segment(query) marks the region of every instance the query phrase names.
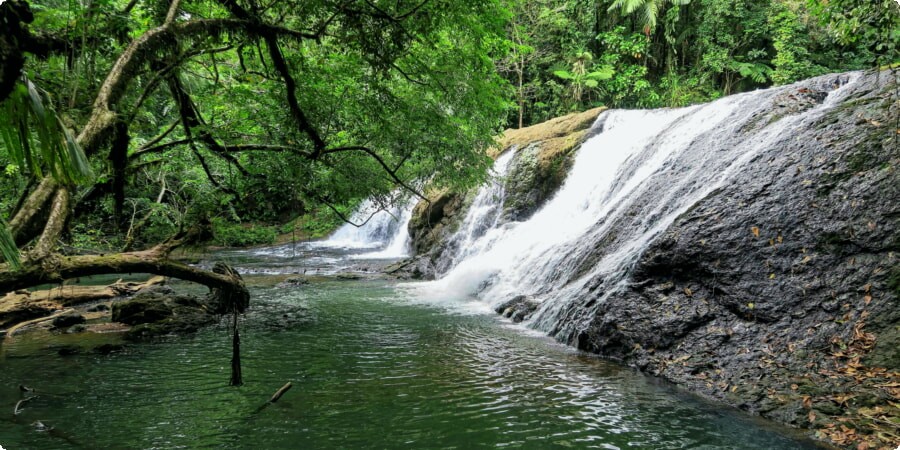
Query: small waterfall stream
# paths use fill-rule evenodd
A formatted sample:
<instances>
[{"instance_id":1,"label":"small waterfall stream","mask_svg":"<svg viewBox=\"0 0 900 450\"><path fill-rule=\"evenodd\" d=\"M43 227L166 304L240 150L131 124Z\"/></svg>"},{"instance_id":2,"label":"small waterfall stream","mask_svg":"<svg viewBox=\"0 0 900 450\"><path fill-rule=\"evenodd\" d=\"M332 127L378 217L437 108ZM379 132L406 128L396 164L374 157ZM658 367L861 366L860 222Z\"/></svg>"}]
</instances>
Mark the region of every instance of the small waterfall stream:
<instances>
[{"instance_id":1,"label":"small waterfall stream","mask_svg":"<svg viewBox=\"0 0 900 450\"><path fill-rule=\"evenodd\" d=\"M726 97L715 102L688 108L632 111L612 110L601 113L577 155L566 181L551 200L526 221L498 224L497 218L503 205L502 182L495 181L482 187L450 246L457 249L449 270L420 289L422 295L444 298L474 295L493 307L517 295L528 295L541 304L528 325L570 343L593 316L597 306L626 282L631 269L651 242L663 233L679 216L730 179L742 166L768 151L777 151L779 141L786 138L793 128L824 113L840 101L842 92L859 75L853 75L828 89L832 89L824 101L807 110L773 119L768 114L774 99L792 87L788 86ZM504 174L514 151L509 152L495 162L496 173Z\"/></svg>"},{"instance_id":2,"label":"small waterfall stream","mask_svg":"<svg viewBox=\"0 0 900 450\"><path fill-rule=\"evenodd\" d=\"M373 199L366 199L352 216L350 222L343 225L325 240L313 243L316 247L355 249L370 249L373 251L352 255L356 258L365 259L396 258L406 256L409 252L409 239L408 224L416 203L414 199L396 202L387 207Z\"/></svg>"}]
</instances>

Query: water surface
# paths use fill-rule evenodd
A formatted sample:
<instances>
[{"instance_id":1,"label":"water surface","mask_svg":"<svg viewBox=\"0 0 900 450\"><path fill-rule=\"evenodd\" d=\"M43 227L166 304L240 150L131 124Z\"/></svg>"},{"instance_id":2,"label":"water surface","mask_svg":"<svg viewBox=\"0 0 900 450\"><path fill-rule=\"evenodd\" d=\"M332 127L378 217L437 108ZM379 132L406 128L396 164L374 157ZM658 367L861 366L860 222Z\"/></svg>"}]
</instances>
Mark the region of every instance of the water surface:
<instances>
[{"instance_id":1,"label":"water surface","mask_svg":"<svg viewBox=\"0 0 900 450\"><path fill-rule=\"evenodd\" d=\"M252 310L242 322L245 387L226 387L229 376L230 340L225 323L194 335L129 346L125 352L102 355L88 351L63 358L39 335L18 336L1 344L0 354L0 444L7 448L302 448L314 449L619 448L683 448L786 449L810 447L742 413L701 401L652 378L578 352L488 314L459 314L404 299L392 283L384 281L338 281L315 283L297 288L255 288ZM26 404L20 416L10 414L20 398L19 383L35 388L40 397ZM277 404L255 412L287 380L295 385ZM37 431L36 420L55 430Z\"/></svg>"}]
</instances>

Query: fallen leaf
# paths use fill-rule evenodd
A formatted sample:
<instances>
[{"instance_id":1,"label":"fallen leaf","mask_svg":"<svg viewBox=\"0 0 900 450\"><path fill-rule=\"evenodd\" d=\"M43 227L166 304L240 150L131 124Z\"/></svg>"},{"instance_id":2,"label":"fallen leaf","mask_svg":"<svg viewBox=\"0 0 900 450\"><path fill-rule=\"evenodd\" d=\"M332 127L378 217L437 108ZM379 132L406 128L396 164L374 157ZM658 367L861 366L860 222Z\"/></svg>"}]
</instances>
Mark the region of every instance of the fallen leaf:
<instances>
[{"instance_id":1,"label":"fallen leaf","mask_svg":"<svg viewBox=\"0 0 900 450\"><path fill-rule=\"evenodd\" d=\"M752 234L756 237L759 237L760 235L760 230L759 228L754 226L751 229Z\"/></svg>"}]
</instances>

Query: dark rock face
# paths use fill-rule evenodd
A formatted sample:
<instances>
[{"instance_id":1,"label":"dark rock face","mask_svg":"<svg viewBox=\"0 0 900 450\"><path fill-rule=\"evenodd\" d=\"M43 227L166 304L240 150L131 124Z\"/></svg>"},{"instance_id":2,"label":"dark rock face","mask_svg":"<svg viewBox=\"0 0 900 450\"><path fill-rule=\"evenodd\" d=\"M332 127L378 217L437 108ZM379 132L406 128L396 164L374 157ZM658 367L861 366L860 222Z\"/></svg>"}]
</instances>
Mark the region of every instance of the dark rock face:
<instances>
[{"instance_id":1,"label":"dark rock face","mask_svg":"<svg viewBox=\"0 0 900 450\"><path fill-rule=\"evenodd\" d=\"M511 163L504 185L506 195L503 201L503 222L526 220L544 205L562 185L571 166L574 146L567 151L549 154L545 151L542 143L536 142L518 151Z\"/></svg>"},{"instance_id":2,"label":"dark rock face","mask_svg":"<svg viewBox=\"0 0 900 450\"><path fill-rule=\"evenodd\" d=\"M421 201L416 207L409 224L409 230L413 248L416 254L424 254L432 251L446 240L461 218L459 213L462 208L465 196L455 193L441 192L433 196L430 204Z\"/></svg>"},{"instance_id":3,"label":"dark rock face","mask_svg":"<svg viewBox=\"0 0 900 450\"><path fill-rule=\"evenodd\" d=\"M113 304L112 313L112 321L123 323L134 326L125 337L132 339L157 336L176 333L189 333L194 332L203 327L216 323L218 319L217 315L222 313L207 299L177 294L168 286L156 286L144 290L127 301Z\"/></svg>"},{"instance_id":4,"label":"dark rock face","mask_svg":"<svg viewBox=\"0 0 900 450\"><path fill-rule=\"evenodd\" d=\"M567 317L552 333L583 350L612 358L716 399L794 426L819 429L837 421L875 437L878 424L865 415L874 410L890 411L900 394L900 176L897 170L900 154L896 74L870 72L848 87L848 96L835 109L780 132L734 176L691 206L644 249L621 284L614 287L602 278L592 279L559 317ZM819 77L764 96L731 132L706 137L716 143L698 142L716 155L717 149L739 149L741 140L775 123L820 105L834 88L846 82L846 74ZM585 259L568 262L577 269L571 280L588 273L605 253L620 246L628 233L618 233L647 211L648 199L670 190L675 171L663 174L603 232L582 244L591 249ZM527 193L536 186L528 171L535 167L524 160L511 166L515 181L507 181L506 220L522 220L532 212L528 206L542 195ZM497 308L498 314L526 320L534 311L526 296L517 297ZM421 270L441 273L441 263L433 249L447 245L437 240L423 256L429 264L409 263Z\"/></svg>"},{"instance_id":5,"label":"dark rock face","mask_svg":"<svg viewBox=\"0 0 900 450\"><path fill-rule=\"evenodd\" d=\"M815 427L861 408L883 405L898 392L876 386L891 379L890 371L900 369L900 291L898 287L898 252L900 248L900 178L896 169L900 152L895 128L900 107L886 73L879 77L871 73L853 87L852 97L808 127L794 130L748 164L738 176L684 213L644 252L630 278L628 287L607 297L595 310L593 321L575 337L574 344L582 349L615 358L713 397L794 426ZM825 98L814 80L796 90L776 97L769 112L755 123L764 123L806 109ZM849 375L866 369L874 378L871 384ZM851 398L836 409L833 398L846 394Z\"/></svg>"}]
</instances>

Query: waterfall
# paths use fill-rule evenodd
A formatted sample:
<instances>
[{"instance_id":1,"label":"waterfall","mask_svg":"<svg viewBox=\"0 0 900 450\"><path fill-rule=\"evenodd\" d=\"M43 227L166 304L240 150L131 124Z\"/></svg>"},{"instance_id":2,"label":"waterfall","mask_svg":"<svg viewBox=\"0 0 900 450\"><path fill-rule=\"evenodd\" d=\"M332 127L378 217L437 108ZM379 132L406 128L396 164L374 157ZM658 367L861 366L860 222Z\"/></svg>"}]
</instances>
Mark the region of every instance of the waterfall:
<instances>
[{"instance_id":1,"label":"waterfall","mask_svg":"<svg viewBox=\"0 0 900 450\"><path fill-rule=\"evenodd\" d=\"M502 234L497 227L502 213L502 205L505 198L505 186L503 178L507 173L511 161L515 153L515 149L511 149L498 157L492 168L489 181L479 189L471 204L467 209L467 213L459 228L449 240L453 249L450 267L455 267L462 261L473 255L482 253L491 246L494 239Z\"/></svg>"},{"instance_id":2,"label":"waterfall","mask_svg":"<svg viewBox=\"0 0 900 450\"><path fill-rule=\"evenodd\" d=\"M778 95L798 88L789 86L730 96L708 104L684 108L651 110L610 110L600 114L576 156L568 177L552 199L526 221L498 224L496 219L502 206L502 188L496 182L483 186L449 247L457 249L450 268L438 280L419 286L420 294L442 299L474 297L492 307L519 295L528 295L541 304L527 324L570 343L593 317L596 307L626 283L630 272L644 250L682 214L732 178L744 165L770 151L777 152L778 141L789 138L792 129L820 115L835 105L857 74L841 86L829 85L828 98L807 110L775 117L769 114ZM504 174L510 158L509 154L495 162L495 171Z\"/></svg>"},{"instance_id":3,"label":"waterfall","mask_svg":"<svg viewBox=\"0 0 900 450\"><path fill-rule=\"evenodd\" d=\"M350 222L343 225L325 240L314 244L319 247L338 248L357 250L371 250L370 252L354 255L355 258L369 259L402 257L407 255L409 251L409 239L408 224L416 203L414 199L393 202L389 207L373 198L364 201L350 218Z\"/></svg>"}]
</instances>

